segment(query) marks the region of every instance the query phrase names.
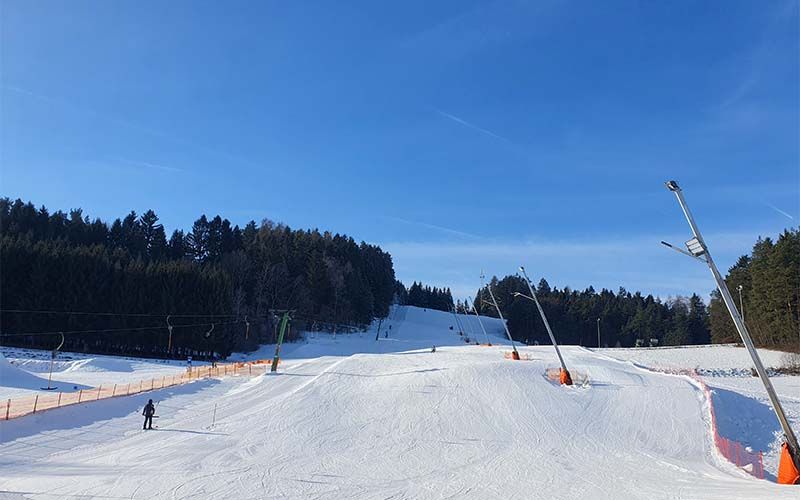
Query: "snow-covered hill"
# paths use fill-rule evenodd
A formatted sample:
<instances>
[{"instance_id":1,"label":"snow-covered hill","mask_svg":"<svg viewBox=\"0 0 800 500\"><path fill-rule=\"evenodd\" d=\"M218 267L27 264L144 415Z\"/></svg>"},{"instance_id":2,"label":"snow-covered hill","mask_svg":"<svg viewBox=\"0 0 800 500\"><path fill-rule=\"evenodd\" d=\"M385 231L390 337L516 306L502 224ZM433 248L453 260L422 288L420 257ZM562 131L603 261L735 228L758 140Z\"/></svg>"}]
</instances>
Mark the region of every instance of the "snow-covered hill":
<instances>
[{"instance_id":1,"label":"snow-covered hill","mask_svg":"<svg viewBox=\"0 0 800 500\"><path fill-rule=\"evenodd\" d=\"M551 346L520 347L529 361L509 361L502 356L509 346L467 346L458 335L452 315L402 306L393 312L391 334L376 341L374 331L348 335L323 335L287 347L279 375L208 380L142 395L65 408L0 424L0 492L11 498L333 498L491 498L620 499L695 498L718 499L796 498L797 489L752 478L717 455L710 436L703 392L683 377L661 374L574 346L563 349L570 368L588 374L591 383L582 387L560 387L544 377L545 370L558 365ZM158 401L158 431L141 432L141 407L149 396ZM502 324L486 320L495 345L502 341Z\"/></svg>"}]
</instances>

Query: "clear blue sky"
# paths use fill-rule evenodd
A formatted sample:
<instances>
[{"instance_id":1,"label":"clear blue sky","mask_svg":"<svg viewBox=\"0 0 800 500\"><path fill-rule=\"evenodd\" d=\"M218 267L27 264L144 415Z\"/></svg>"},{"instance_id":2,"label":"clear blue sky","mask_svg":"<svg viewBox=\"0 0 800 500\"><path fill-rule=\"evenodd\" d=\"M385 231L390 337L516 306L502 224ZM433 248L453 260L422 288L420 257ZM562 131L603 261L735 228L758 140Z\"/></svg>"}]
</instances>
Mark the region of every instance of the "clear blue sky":
<instances>
[{"instance_id":1,"label":"clear blue sky","mask_svg":"<svg viewBox=\"0 0 800 500\"><path fill-rule=\"evenodd\" d=\"M725 270L762 235L775 235L800 219L798 1L637 2L471 1L342 2L54 1L2 0L0 196L20 197L55 210L82 207L90 215L109 219L154 208L168 229L187 228L202 213L223 215L238 224L268 218L299 228L318 227L379 244L392 253L399 279L449 286L461 297L476 290L480 271L503 276L523 262L535 278L544 276L555 286L638 289L663 296L709 292L714 286L705 267L660 247L659 239L682 243L690 234L674 198L662 185L670 177L680 181L712 251Z\"/></svg>"}]
</instances>

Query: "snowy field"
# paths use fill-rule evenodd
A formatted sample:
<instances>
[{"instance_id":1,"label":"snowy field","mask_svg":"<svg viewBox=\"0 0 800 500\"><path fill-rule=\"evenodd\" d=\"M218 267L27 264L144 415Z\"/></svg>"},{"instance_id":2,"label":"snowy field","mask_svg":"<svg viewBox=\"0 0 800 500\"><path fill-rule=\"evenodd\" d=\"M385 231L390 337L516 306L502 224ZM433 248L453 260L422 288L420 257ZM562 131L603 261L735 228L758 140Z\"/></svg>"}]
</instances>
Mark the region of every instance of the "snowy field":
<instances>
[{"instance_id":1,"label":"snowy field","mask_svg":"<svg viewBox=\"0 0 800 500\"><path fill-rule=\"evenodd\" d=\"M727 375L745 375L750 376L750 370L753 366L746 348L733 345L715 345L713 346L696 346L641 348L617 348L593 349L597 352L645 366L657 368L675 368L696 369L703 374L708 376ZM779 351L760 349L759 354L765 367L774 368L781 366L785 352Z\"/></svg>"},{"instance_id":2,"label":"snowy field","mask_svg":"<svg viewBox=\"0 0 800 500\"><path fill-rule=\"evenodd\" d=\"M251 499L274 498L486 498L629 499L688 498L717 499L797 498L797 489L753 478L720 457L715 450L709 431L707 404L701 390L682 377L650 372L629 362L574 346L563 349L569 368L589 375L587 386L563 388L545 379L545 370L558 365L551 346L519 348L531 360L515 362L502 357L508 346L485 347L465 344L453 329L453 315L401 306L382 326L392 333L375 341L375 330L361 334L323 335L286 346L278 375L210 379L136 396L74 406L0 423L0 498L67 498L225 498ZM761 412L744 412L749 428L737 430L764 435L778 424ZM150 396L158 402L158 430L142 432L140 410ZM731 377L747 383L730 389L737 399L759 393L751 378ZM501 343L502 327L496 319L485 321L494 344ZM269 358L273 348L267 345L263 351L237 357ZM730 408L717 407L717 413L740 411L736 400ZM149 368L128 359L132 373ZM113 372L88 371L100 381ZM798 387L789 383L778 390L784 393ZM83 383L96 384L88 374Z\"/></svg>"}]
</instances>

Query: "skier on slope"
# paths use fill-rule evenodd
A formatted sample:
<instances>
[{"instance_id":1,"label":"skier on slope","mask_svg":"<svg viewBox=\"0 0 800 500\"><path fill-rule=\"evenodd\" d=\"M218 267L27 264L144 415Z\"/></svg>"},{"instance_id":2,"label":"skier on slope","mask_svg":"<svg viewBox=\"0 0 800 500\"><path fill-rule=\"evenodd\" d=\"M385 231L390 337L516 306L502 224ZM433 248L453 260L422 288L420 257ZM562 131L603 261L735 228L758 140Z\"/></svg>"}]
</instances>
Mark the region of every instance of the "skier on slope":
<instances>
[{"instance_id":1,"label":"skier on slope","mask_svg":"<svg viewBox=\"0 0 800 500\"><path fill-rule=\"evenodd\" d=\"M147 404L144 408L142 413L145 418L143 428L143 430L152 429L152 420L155 413L155 407L151 398Z\"/></svg>"}]
</instances>

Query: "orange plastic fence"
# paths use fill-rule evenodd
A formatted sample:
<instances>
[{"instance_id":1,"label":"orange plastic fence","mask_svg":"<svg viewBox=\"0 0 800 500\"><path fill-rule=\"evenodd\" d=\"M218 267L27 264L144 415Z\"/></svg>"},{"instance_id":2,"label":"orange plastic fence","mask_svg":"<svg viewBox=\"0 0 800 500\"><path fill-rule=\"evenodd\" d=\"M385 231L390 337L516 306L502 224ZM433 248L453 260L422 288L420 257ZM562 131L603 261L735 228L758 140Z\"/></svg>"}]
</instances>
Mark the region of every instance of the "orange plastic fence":
<instances>
[{"instance_id":1,"label":"orange plastic fence","mask_svg":"<svg viewBox=\"0 0 800 500\"><path fill-rule=\"evenodd\" d=\"M269 360L259 360L254 362L242 363L218 364L214 366L199 366L180 374L170 375L124 384L107 384L74 392L50 392L24 397L7 399L4 405L0 406L0 420L7 420L33 414L52 409L82 403L86 403L111 398L131 395L178 385L204 378L232 375L242 375L246 376L264 374L268 369Z\"/></svg>"},{"instance_id":2,"label":"orange plastic fence","mask_svg":"<svg viewBox=\"0 0 800 500\"><path fill-rule=\"evenodd\" d=\"M536 359L531 354L527 353L519 353L520 360L531 360ZM505 359L514 359L513 356L513 351L505 351L503 354Z\"/></svg>"},{"instance_id":3,"label":"orange plastic fence","mask_svg":"<svg viewBox=\"0 0 800 500\"><path fill-rule=\"evenodd\" d=\"M711 391L695 370L670 370L654 369L653 371L689 376L699 384L704 392L709 405L712 431L715 445L720 454L726 459L755 477L764 479L763 458L763 453L760 451L756 452L750 451L741 443L724 437L719 434L716 422L716 418Z\"/></svg>"}]
</instances>

